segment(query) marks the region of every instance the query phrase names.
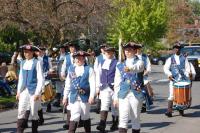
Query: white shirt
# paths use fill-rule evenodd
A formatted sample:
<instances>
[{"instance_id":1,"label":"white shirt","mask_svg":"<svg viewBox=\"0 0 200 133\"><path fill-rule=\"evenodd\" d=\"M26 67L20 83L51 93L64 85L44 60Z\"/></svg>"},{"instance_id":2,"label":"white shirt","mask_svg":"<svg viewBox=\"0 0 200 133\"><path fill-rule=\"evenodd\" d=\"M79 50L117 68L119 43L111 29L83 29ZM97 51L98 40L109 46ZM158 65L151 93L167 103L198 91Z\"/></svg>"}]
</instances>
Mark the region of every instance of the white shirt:
<instances>
[{"instance_id":1,"label":"white shirt","mask_svg":"<svg viewBox=\"0 0 200 133\"><path fill-rule=\"evenodd\" d=\"M134 65L133 62L135 58L127 58L125 62L126 66L134 73L142 72L144 69L144 64L142 60L138 60ZM114 99L117 100L118 98L118 93L120 89L120 83L122 82L122 78L120 72L120 71L117 67L116 69L114 83Z\"/></svg>"},{"instance_id":2,"label":"white shirt","mask_svg":"<svg viewBox=\"0 0 200 133\"><path fill-rule=\"evenodd\" d=\"M93 98L94 98L96 92L95 87L96 89L95 79L95 75L94 71L90 66L89 71L89 77L90 93L90 97ZM70 80L69 74L68 74L65 81L64 95L64 99L67 99L70 92L71 81ZM75 73L77 77L80 76L82 76L84 72L84 68L83 64L82 66L77 66L75 63Z\"/></svg>"},{"instance_id":3,"label":"white shirt","mask_svg":"<svg viewBox=\"0 0 200 133\"><path fill-rule=\"evenodd\" d=\"M146 65L146 70L145 70L147 74L151 72L151 65L148 55L146 60L147 62L146 61L147 65L146 63L147 67ZM142 54L137 54L138 57L141 61L142 59Z\"/></svg>"},{"instance_id":4,"label":"white shirt","mask_svg":"<svg viewBox=\"0 0 200 133\"><path fill-rule=\"evenodd\" d=\"M172 72L170 71L171 61L171 57L169 57L166 61L164 67L163 66L164 72L168 77L171 76L172 76ZM184 76L185 74L188 78L189 76L190 71L190 67L187 57L185 60L185 67ZM177 65L180 65L180 62L179 57L181 56L174 54L174 57ZM181 77L180 75L179 77Z\"/></svg>"},{"instance_id":5,"label":"white shirt","mask_svg":"<svg viewBox=\"0 0 200 133\"><path fill-rule=\"evenodd\" d=\"M36 63L37 78L37 84L35 92L35 95L40 95L42 88L44 84L44 80L42 68L41 61L38 60L37 65ZM22 88L23 86L22 87L23 81L22 66L21 64L20 69L19 78L17 92L20 93L26 88ZM24 64L23 67L24 70L31 70L33 62L33 59L35 58L28 60L26 59Z\"/></svg>"},{"instance_id":6,"label":"white shirt","mask_svg":"<svg viewBox=\"0 0 200 133\"><path fill-rule=\"evenodd\" d=\"M96 58L94 64L94 68L95 74L99 69L98 68L100 64L97 57ZM106 56L105 55L101 53L101 54L103 57L104 60Z\"/></svg>"},{"instance_id":7,"label":"white shirt","mask_svg":"<svg viewBox=\"0 0 200 133\"><path fill-rule=\"evenodd\" d=\"M196 73L195 69L192 63L189 62L190 68L190 73L192 73L192 79L195 79Z\"/></svg>"},{"instance_id":8,"label":"white shirt","mask_svg":"<svg viewBox=\"0 0 200 133\"><path fill-rule=\"evenodd\" d=\"M61 76L64 77L66 76L65 73L68 68L66 68L66 62L67 64L66 56L68 55L65 55L64 61L61 68ZM74 60L72 55L74 54L70 53L70 56L71 64L74 64Z\"/></svg>"},{"instance_id":9,"label":"white shirt","mask_svg":"<svg viewBox=\"0 0 200 133\"><path fill-rule=\"evenodd\" d=\"M95 78L96 82L96 87L98 88L96 88L98 92L100 86L100 82L101 68L101 63L99 63L98 58L97 56L94 63L94 69L96 76L96 80ZM101 54L103 57L104 60L106 58L105 54L101 53ZM107 65L108 65L108 64L107 63Z\"/></svg>"}]
</instances>

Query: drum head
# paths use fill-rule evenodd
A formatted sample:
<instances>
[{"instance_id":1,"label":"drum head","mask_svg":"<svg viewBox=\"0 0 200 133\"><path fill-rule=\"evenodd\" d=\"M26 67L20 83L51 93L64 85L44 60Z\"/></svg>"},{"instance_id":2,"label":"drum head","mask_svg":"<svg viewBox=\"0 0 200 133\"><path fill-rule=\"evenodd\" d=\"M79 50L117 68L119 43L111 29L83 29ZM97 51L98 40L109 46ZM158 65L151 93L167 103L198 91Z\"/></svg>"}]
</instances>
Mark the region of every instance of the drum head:
<instances>
[{"instance_id":1,"label":"drum head","mask_svg":"<svg viewBox=\"0 0 200 133\"><path fill-rule=\"evenodd\" d=\"M174 86L177 88L184 88L185 86L189 86L190 84L190 82L185 81L182 81L174 83Z\"/></svg>"}]
</instances>

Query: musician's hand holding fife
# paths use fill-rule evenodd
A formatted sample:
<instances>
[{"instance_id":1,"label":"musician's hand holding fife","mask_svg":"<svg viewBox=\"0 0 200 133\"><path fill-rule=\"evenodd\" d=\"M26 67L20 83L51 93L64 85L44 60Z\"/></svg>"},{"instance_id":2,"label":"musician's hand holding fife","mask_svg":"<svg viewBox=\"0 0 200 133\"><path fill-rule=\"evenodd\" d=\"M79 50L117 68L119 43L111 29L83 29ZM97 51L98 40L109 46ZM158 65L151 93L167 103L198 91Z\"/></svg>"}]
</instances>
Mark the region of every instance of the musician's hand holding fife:
<instances>
[{"instance_id":1,"label":"musician's hand holding fife","mask_svg":"<svg viewBox=\"0 0 200 133\"><path fill-rule=\"evenodd\" d=\"M63 102L63 106L67 106L68 104L68 99L64 98L62 102Z\"/></svg>"},{"instance_id":2,"label":"musician's hand holding fife","mask_svg":"<svg viewBox=\"0 0 200 133\"><path fill-rule=\"evenodd\" d=\"M171 74L168 78L170 81L173 81L173 78Z\"/></svg>"}]
</instances>

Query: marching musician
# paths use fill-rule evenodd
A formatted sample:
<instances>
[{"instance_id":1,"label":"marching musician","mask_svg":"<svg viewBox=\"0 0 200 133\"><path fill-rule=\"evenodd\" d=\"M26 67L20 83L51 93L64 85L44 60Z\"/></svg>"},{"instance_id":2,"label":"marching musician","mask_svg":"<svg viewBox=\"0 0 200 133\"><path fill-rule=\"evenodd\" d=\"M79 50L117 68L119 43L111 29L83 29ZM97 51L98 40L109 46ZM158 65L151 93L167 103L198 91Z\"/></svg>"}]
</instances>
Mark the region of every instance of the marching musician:
<instances>
[{"instance_id":1,"label":"marching musician","mask_svg":"<svg viewBox=\"0 0 200 133\"><path fill-rule=\"evenodd\" d=\"M170 81L169 86L169 91L168 104L168 108L166 113L165 114L166 116L171 117L172 117L173 98L173 82L176 82L184 80L189 80L189 76L190 78L192 75L190 72L190 65L187 58L183 55L181 53L181 48L183 48L180 43L179 44L178 42L173 45L174 54L166 60L166 62L163 68L164 70L164 72L168 77ZM179 110L180 115L182 115L184 114L183 110Z\"/></svg>"},{"instance_id":2,"label":"marching musician","mask_svg":"<svg viewBox=\"0 0 200 133\"><path fill-rule=\"evenodd\" d=\"M107 45L108 44L103 43L102 46L101 44L99 48L101 53L99 53L101 54L97 56L94 63L94 70L96 75L100 75L98 74L100 69L99 70L99 66L102 61L103 59L104 61L105 55L105 49ZM98 115L100 111L101 101L99 97L99 94L97 94L96 105L96 112Z\"/></svg>"},{"instance_id":3,"label":"marching musician","mask_svg":"<svg viewBox=\"0 0 200 133\"><path fill-rule=\"evenodd\" d=\"M152 88L148 79L148 76L151 71L151 64L149 58L146 54L142 53L142 51L143 45L141 44L137 44L138 48L137 49L137 57L141 60L143 61L144 65L144 70L143 75L144 85L146 86L147 92L149 94L144 94L149 96L152 98L150 99L149 97L149 101L145 101L150 103L151 105L152 103L152 99L154 94L153 93L153 88ZM146 112L146 104L147 103L143 104L142 108L142 112ZM147 98L146 100L148 100Z\"/></svg>"},{"instance_id":4,"label":"marching musician","mask_svg":"<svg viewBox=\"0 0 200 133\"><path fill-rule=\"evenodd\" d=\"M112 122L113 122L111 127L110 130L113 131L117 129L118 129L118 114L117 109L114 108L112 102L114 91L113 92L114 82L115 72L116 68L117 60L115 57L115 48L111 47L106 47L104 51L105 51L105 57L100 63L99 70L100 68L99 73L96 73L96 79L99 79L96 81L97 93L101 94L100 95L101 102L100 121L100 122L98 126L97 125L97 130L102 131L100 132L105 132L106 124L107 117L110 105L111 105L112 115ZM100 90L100 93L99 92Z\"/></svg>"},{"instance_id":5,"label":"marching musician","mask_svg":"<svg viewBox=\"0 0 200 133\"><path fill-rule=\"evenodd\" d=\"M52 66L51 59L46 55L45 50L46 52L46 48L42 47L40 47L40 51L37 52L38 60L40 60L42 64L44 78L47 78L47 74L53 71L52 68ZM39 125L42 125L44 123L43 112L41 104L40 104L38 112L39 120ZM51 103L48 103L47 108L47 113L50 109ZM45 86L43 86L43 89L44 89ZM44 90L42 90L43 93Z\"/></svg>"},{"instance_id":6,"label":"marching musician","mask_svg":"<svg viewBox=\"0 0 200 133\"><path fill-rule=\"evenodd\" d=\"M46 78L47 77L47 73L54 71L52 69L52 65L51 58L50 57L46 55L45 50L46 52L46 48L42 47L40 47L40 51L38 53L38 59L42 62L44 77Z\"/></svg>"},{"instance_id":7,"label":"marching musician","mask_svg":"<svg viewBox=\"0 0 200 133\"><path fill-rule=\"evenodd\" d=\"M23 50L23 51L25 58L26 59L21 61L19 77L18 86L17 92L16 99L19 100L18 113L17 128L17 132L19 133L23 133L26 120L24 119L25 117L25 113L27 109L30 109L30 114L32 121L32 133L38 133L38 107L40 102L39 100L41 93L42 88L44 83L44 79L43 74L41 62L34 58L34 52L39 50L40 49L32 45L25 45L20 48Z\"/></svg>"},{"instance_id":8,"label":"marching musician","mask_svg":"<svg viewBox=\"0 0 200 133\"><path fill-rule=\"evenodd\" d=\"M61 75L61 71L62 65L65 59L67 54L66 51L66 46L62 45L59 47L59 55L57 57L57 71L60 79L57 81L56 82L56 94L55 99L56 99L54 103L53 102L53 106L60 107L60 103L61 97L63 95L61 95L63 91L64 87L64 82Z\"/></svg>"},{"instance_id":9,"label":"marching musician","mask_svg":"<svg viewBox=\"0 0 200 133\"><path fill-rule=\"evenodd\" d=\"M74 64L73 54L77 51L77 47L74 43L70 42L69 42L67 46L68 46L69 50L69 52L65 57L64 61L62 65L61 72L61 79L64 80L65 80L65 79L67 75L67 70L68 72L69 66L72 66L70 65ZM70 110L70 106L68 103L67 110L67 120L66 122L63 126L64 129L69 129L69 124L71 115Z\"/></svg>"},{"instance_id":10,"label":"marching musician","mask_svg":"<svg viewBox=\"0 0 200 133\"><path fill-rule=\"evenodd\" d=\"M90 105L88 104L92 104L94 102L95 92L95 75L94 70L85 63L85 56L86 56L90 55L86 52L80 51L78 52L77 52L73 55L75 63L75 64L70 66L68 70L68 74L65 83L64 96L63 101L63 105L65 105L65 106L70 102L71 117L70 120L69 129L68 133L75 133L80 117L84 121L83 123L84 129L85 127L85 132L90 133L91 131L90 109Z\"/></svg>"},{"instance_id":11,"label":"marching musician","mask_svg":"<svg viewBox=\"0 0 200 133\"><path fill-rule=\"evenodd\" d=\"M125 61L118 64L116 68L116 70L114 82L114 92L115 90L114 99L114 106L119 108L119 133L127 133L128 124L129 118L129 112L131 116L131 118L130 116L132 123L132 133L139 133L140 131L140 115L141 105L144 98L141 92L141 88L140 87L143 81L143 80L139 74L140 73L144 71L144 65L142 61L136 55L137 49L137 45L133 42L129 42L123 46L126 59Z\"/></svg>"}]
</instances>

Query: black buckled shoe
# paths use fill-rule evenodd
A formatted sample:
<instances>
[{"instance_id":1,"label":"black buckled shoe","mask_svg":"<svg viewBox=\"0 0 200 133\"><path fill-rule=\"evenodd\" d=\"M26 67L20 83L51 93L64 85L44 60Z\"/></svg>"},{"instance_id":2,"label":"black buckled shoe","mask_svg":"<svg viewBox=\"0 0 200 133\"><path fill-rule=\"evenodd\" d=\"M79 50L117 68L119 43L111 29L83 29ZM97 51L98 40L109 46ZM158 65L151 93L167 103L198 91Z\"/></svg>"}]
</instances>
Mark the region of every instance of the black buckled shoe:
<instances>
[{"instance_id":1,"label":"black buckled shoe","mask_svg":"<svg viewBox=\"0 0 200 133\"><path fill-rule=\"evenodd\" d=\"M172 117L172 112L165 112L165 115L168 117Z\"/></svg>"}]
</instances>

